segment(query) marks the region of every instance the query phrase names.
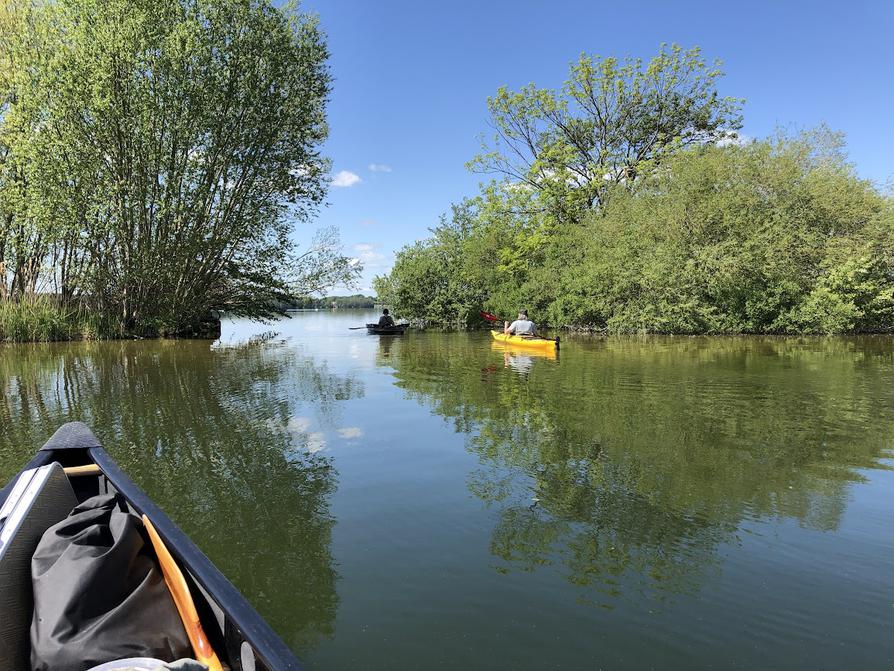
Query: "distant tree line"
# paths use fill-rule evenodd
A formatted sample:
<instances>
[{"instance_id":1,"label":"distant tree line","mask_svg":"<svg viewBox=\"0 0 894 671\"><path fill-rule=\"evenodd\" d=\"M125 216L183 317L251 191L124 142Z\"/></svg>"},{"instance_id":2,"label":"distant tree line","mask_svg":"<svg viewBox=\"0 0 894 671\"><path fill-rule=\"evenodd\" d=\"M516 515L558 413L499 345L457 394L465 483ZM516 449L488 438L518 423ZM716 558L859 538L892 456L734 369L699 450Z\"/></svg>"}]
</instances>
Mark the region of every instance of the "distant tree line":
<instances>
[{"instance_id":1,"label":"distant tree line","mask_svg":"<svg viewBox=\"0 0 894 671\"><path fill-rule=\"evenodd\" d=\"M288 307L295 309L363 308L370 309L376 307L376 298L359 294L354 294L349 296L329 296L320 298L312 297L301 297L291 302Z\"/></svg>"},{"instance_id":2,"label":"distant tree line","mask_svg":"<svg viewBox=\"0 0 894 671\"><path fill-rule=\"evenodd\" d=\"M261 319L273 316L282 304L306 293L353 281L360 267L342 254L334 230L321 231L308 249L298 249L291 239L293 224L308 220L324 197L330 165L319 152L327 133L325 106L330 88L327 47L315 19L289 4L279 9L267 0L8 0L0 9L0 330L13 313L28 316L38 302L49 303L49 317L76 316L109 335L179 333L214 310Z\"/></svg>"},{"instance_id":3,"label":"distant tree line","mask_svg":"<svg viewBox=\"0 0 894 671\"><path fill-rule=\"evenodd\" d=\"M843 138L825 128L749 142L739 137L741 100L721 97L716 86L721 70L703 59L698 49L664 48L650 62L581 56L561 92L528 86L515 93L502 88L488 101L495 138L469 165L473 170L496 175L478 194L453 207L428 238L401 249L390 274L375 279L378 297L405 314L442 324L475 325L481 308L509 317L526 307L539 323L611 333L833 333L890 331L894 322L894 200L858 175L845 159Z\"/></svg>"}]
</instances>

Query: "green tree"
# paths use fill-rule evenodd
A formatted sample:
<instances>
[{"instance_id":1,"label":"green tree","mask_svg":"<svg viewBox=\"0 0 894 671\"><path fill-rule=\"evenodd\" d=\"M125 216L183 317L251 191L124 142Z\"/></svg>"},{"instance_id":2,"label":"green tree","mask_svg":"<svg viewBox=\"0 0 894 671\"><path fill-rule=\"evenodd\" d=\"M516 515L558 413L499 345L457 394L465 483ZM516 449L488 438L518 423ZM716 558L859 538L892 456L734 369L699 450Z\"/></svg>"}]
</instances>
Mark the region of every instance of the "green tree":
<instances>
[{"instance_id":1,"label":"green tree","mask_svg":"<svg viewBox=\"0 0 894 671\"><path fill-rule=\"evenodd\" d=\"M308 220L324 197L329 166L319 153L327 132L325 109L330 83L325 42L316 20L291 3L280 9L265 0L63 0L47 4L26 4L10 19L1 20L3 61L15 65L2 81L5 96L0 125L0 207L4 216L0 237L6 294L14 299L48 289L66 304L77 302L97 313L112 316L123 331L176 332L215 309L261 319L271 316L284 301L330 283L349 282L359 270L341 254L332 231L322 233L308 250L297 250L291 240L292 225Z\"/></svg>"},{"instance_id":2,"label":"green tree","mask_svg":"<svg viewBox=\"0 0 894 671\"><path fill-rule=\"evenodd\" d=\"M388 277L379 276L374 279L374 288L380 301L393 306L397 312L437 323L465 327L477 319L480 306L486 295L472 265L477 261L466 254L468 241L473 234L472 226L476 212L474 204L467 202L453 207L451 218L442 217L440 224L432 231L432 238L405 247L398 253L395 265Z\"/></svg>"},{"instance_id":3,"label":"green tree","mask_svg":"<svg viewBox=\"0 0 894 671\"><path fill-rule=\"evenodd\" d=\"M462 304L465 317L473 317L481 306L498 314L510 314L525 306L540 324L616 333L834 333L890 331L894 321L894 203L866 180L860 180L844 157L842 136L822 128L791 138L782 136L745 145L699 145L664 157L661 169L639 176L635 189L619 183L611 187L609 205L584 213L574 225L558 226L556 216L534 206L540 197L531 190L487 185L479 196L466 202L462 235L450 235L451 227L442 223L431 238L399 252L392 274L383 282L394 306L405 314L449 322L455 313L443 308Z\"/></svg>"},{"instance_id":4,"label":"green tree","mask_svg":"<svg viewBox=\"0 0 894 671\"><path fill-rule=\"evenodd\" d=\"M540 194L555 215L576 220L581 210L604 206L613 184L630 184L676 150L732 137L741 126L740 99L720 96L716 85L721 74L718 62L708 65L697 46L686 50L677 45L662 48L646 65L641 59L600 58L583 54L571 65L569 78L560 91L539 88L532 83L515 93L504 87L487 101L494 133L492 143L468 164L473 171L495 174Z\"/></svg>"},{"instance_id":5,"label":"green tree","mask_svg":"<svg viewBox=\"0 0 894 671\"><path fill-rule=\"evenodd\" d=\"M666 162L663 171L644 181L636 193L618 192L607 215L580 232L579 244L586 247L585 262L565 270L559 295L571 295L576 308L555 307L550 318L562 324L588 324L614 332L698 333L713 332L825 333L885 329L892 323L884 319L884 296L892 285L868 251L885 228L876 222L885 210L885 201L869 183L857 178L838 152L816 151L839 140L831 134L753 143L744 147L708 147L681 153ZM868 314L858 309L848 296L858 277L854 273L842 278L839 264L857 252L863 263L877 268L874 287L861 290L880 297ZM873 300L868 294L857 302L869 307Z\"/></svg>"},{"instance_id":6,"label":"green tree","mask_svg":"<svg viewBox=\"0 0 894 671\"><path fill-rule=\"evenodd\" d=\"M37 111L46 97L30 76L35 68L45 68L52 52L53 43L41 14L28 0L9 0L0 6L0 300L19 300L37 290L44 259L49 252L53 236L39 216L41 206L30 197L43 176L33 172L34 158L40 151L33 139L48 136L44 130L46 118Z\"/></svg>"}]
</instances>

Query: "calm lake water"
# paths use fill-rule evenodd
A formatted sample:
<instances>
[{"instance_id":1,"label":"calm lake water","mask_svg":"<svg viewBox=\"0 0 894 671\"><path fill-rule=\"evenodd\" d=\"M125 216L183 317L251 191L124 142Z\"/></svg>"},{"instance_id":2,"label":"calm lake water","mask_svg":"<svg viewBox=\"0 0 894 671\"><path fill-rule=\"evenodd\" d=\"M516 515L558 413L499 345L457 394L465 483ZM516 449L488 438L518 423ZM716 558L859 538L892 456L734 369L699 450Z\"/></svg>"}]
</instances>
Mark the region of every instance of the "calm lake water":
<instances>
[{"instance_id":1,"label":"calm lake water","mask_svg":"<svg viewBox=\"0 0 894 671\"><path fill-rule=\"evenodd\" d=\"M154 341L0 346L0 480L7 481L64 420L85 420L127 472L200 546L312 669L506 669L892 669L894 649L894 340L717 338L569 339L558 357L502 348L484 334L413 332L402 338L380 338L347 329L374 316L363 312L309 313L273 325L225 324L222 341ZM263 343L250 337L272 329L280 335Z\"/></svg>"}]
</instances>

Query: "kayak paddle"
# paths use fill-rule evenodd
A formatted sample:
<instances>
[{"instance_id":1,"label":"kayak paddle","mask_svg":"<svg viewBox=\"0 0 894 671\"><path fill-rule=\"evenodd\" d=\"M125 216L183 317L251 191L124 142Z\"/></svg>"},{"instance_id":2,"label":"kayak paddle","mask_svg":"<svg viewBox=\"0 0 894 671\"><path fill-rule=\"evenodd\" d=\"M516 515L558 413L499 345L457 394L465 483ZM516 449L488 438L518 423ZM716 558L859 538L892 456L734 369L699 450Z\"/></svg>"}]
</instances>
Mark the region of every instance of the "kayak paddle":
<instances>
[{"instance_id":1,"label":"kayak paddle","mask_svg":"<svg viewBox=\"0 0 894 671\"><path fill-rule=\"evenodd\" d=\"M202 628L189 588L181 571L152 524L146 515L142 515L142 520L157 555L163 576L170 592L198 661L206 665L210 671L223 671L222 666L207 637Z\"/></svg>"}]
</instances>

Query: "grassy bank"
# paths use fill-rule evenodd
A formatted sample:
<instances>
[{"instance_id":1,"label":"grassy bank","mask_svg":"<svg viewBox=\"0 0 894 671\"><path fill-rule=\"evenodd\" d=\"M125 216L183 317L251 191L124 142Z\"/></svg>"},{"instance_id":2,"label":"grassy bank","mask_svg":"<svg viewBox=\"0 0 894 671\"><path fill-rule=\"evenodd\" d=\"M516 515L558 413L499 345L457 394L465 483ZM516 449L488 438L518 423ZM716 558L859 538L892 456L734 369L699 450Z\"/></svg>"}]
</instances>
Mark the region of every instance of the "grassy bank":
<instances>
[{"instance_id":1,"label":"grassy bank","mask_svg":"<svg viewBox=\"0 0 894 671\"><path fill-rule=\"evenodd\" d=\"M0 302L0 341L17 342L42 342L72 340L89 340L116 337L115 331L96 317L79 310L62 308L47 300L36 300L32 302L16 303Z\"/></svg>"}]
</instances>

